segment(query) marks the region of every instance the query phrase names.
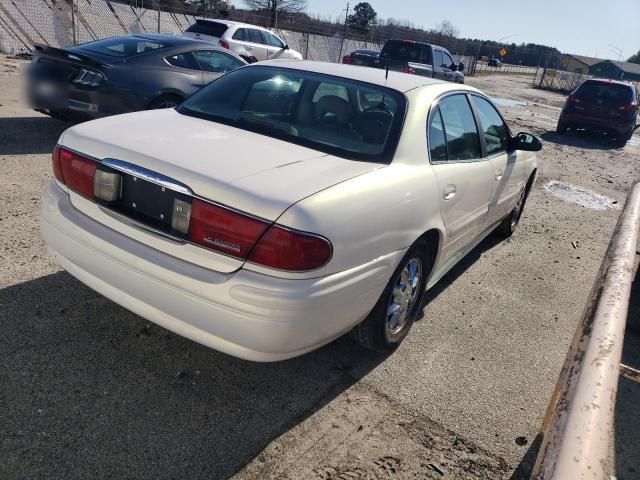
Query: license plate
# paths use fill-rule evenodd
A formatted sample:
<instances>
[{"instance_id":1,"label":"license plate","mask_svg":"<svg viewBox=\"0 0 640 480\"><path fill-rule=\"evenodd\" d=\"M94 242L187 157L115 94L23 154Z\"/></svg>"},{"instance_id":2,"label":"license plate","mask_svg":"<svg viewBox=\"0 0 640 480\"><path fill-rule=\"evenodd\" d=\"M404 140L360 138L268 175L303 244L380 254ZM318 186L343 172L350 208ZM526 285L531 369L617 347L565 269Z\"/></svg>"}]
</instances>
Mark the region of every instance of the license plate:
<instances>
[{"instance_id":1,"label":"license plate","mask_svg":"<svg viewBox=\"0 0 640 480\"><path fill-rule=\"evenodd\" d=\"M183 199L185 196L168 188L128 174L123 174L122 198L119 203L119 209L132 218L143 223L165 230L171 230L171 218L175 198Z\"/></svg>"}]
</instances>

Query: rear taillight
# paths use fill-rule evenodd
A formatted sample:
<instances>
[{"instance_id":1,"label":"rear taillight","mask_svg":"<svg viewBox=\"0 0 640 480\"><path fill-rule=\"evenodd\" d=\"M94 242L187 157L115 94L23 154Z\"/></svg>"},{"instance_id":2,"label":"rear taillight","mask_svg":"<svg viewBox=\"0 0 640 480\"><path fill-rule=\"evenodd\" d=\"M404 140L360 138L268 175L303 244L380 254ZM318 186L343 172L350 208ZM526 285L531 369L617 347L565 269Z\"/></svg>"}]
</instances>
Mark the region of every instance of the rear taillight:
<instances>
[{"instance_id":1,"label":"rear taillight","mask_svg":"<svg viewBox=\"0 0 640 480\"><path fill-rule=\"evenodd\" d=\"M192 242L212 250L257 264L276 269L292 271L303 271L315 269L324 265L331 258L332 250L330 242L323 237L282 227L260 219L197 199L192 200L188 239Z\"/></svg>"},{"instance_id":2,"label":"rear taillight","mask_svg":"<svg viewBox=\"0 0 640 480\"><path fill-rule=\"evenodd\" d=\"M638 109L638 103L636 102L630 102L632 103L619 107L620 110L630 112L639 110Z\"/></svg>"},{"instance_id":3,"label":"rear taillight","mask_svg":"<svg viewBox=\"0 0 640 480\"><path fill-rule=\"evenodd\" d=\"M350 55L347 55L343 56L343 64L352 64L352 59Z\"/></svg>"},{"instance_id":4,"label":"rear taillight","mask_svg":"<svg viewBox=\"0 0 640 480\"><path fill-rule=\"evenodd\" d=\"M53 157L53 169L55 177L69 188L74 191L90 199L94 199L94 177L98 162L63 148L55 147Z\"/></svg>"},{"instance_id":5,"label":"rear taillight","mask_svg":"<svg viewBox=\"0 0 640 480\"><path fill-rule=\"evenodd\" d=\"M568 97L568 101L574 103L579 103L581 102L579 98L578 98L576 94L570 94Z\"/></svg>"},{"instance_id":6,"label":"rear taillight","mask_svg":"<svg viewBox=\"0 0 640 480\"><path fill-rule=\"evenodd\" d=\"M189 240L197 244L222 253L244 259L258 240L269 227L270 223L218 206L196 199L192 200L189 234Z\"/></svg>"},{"instance_id":7,"label":"rear taillight","mask_svg":"<svg viewBox=\"0 0 640 480\"><path fill-rule=\"evenodd\" d=\"M316 235L289 229L273 225L267 232L252 251L248 259L250 262L281 270L294 271L305 271L320 268L330 260L332 253L331 243L325 238Z\"/></svg>"},{"instance_id":8,"label":"rear taillight","mask_svg":"<svg viewBox=\"0 0 640 480\"><path fill-rule=\"evenodd\" d=\"M64 184L64 180L62 174L60 162L60 151L61 151L60 147L56 145L54 148L52 156L52 168L54 176L58 181Z\"/></svg>"},{"instance_id":9,"label":"rear taillight","mask_svg":"<svg viewBox=\"0 0 640 480\"><path fill-rule=\"evenodd\" d=\"M220 39L219 42L219 46L220 46L226 49L230 49L230 47L229 43L224 40Z\"/></svg>"},{"instance_id":10,"label":"rear taillight","mask_svg":"<svg viewBox=\"0 0 640 480\"><path fill-rule=\"evenodd\" d=\"M72 83L80 85L87 86L95 87L99 85L102 81L104 77L100 72L89 70L83 68L71 79Z\"/></svg>"},{"instance_id":11,"label":"rear taillight","mask_svg":"<svg viewBox=\"0 0 640 480\"><path fill-rule=\"evenodd\" d=\"M415 69L414 69L408 65L406 65L403 70L404 73L411 74L415 74Z\"/></svg>"}]
</instances>

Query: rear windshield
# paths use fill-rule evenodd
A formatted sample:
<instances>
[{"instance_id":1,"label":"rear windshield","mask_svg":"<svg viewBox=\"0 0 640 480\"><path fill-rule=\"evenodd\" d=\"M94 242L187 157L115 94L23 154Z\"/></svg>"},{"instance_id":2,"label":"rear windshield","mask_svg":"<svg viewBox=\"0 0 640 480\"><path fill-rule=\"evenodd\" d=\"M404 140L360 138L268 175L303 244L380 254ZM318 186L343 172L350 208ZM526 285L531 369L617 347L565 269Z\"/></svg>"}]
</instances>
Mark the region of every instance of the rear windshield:
<instances>
[{"instance_id":1,"label":"rear windshield","mask_svg":"<svg viewBox=\"0 0 640 480\"><path fill-rule=\"evenodd\" d=\"M431 56L429 46L424 44L407 41L387 41L382 50L380 56L394 59L398 59L410 62L431 63Z\"/></svg>"},{"instance_id":2,"label":"rear windshield","mask_svg":"<svg viewBox=\"0 0 640 480\"><path fill-rule=\"evenodd\" d=\"M252 66L233 71L208 85L185 101L178 109L180 113L201 118L284 140L348 159L378 162L386 162L391 159L396 147L406 108L406 98L399 92L383 87L338 77L298 70L267 66Z\"/></svg>"},{"instance_id":3,"label":"rear windshield","mask_svg":"<svg viewBox=\"0 0 640 480\"><path fill-rule=\"evenodd\" d=\"M156 50L166 47L166 44L155 40L146 39L138 37L116 37L92 42L82 45L81 49L105 55L117 57L127 57Z\"/></svg>"},{"instance_id":4,"label":"rear windshield","mask_svg":"<svg viewBox=\"0 0 640 480\"><path fill-rule=\"evenodd\" d=\"M216 22L197 20L196 23L187 28L186 32L189 32L203 34L215 37L222 37L228 28L226 24Z\"/></svg>"},{"instance_id":5,"label":"rear windshield","mask_svg":"<svg viewBox=\"0 0 640 480\"><path fill-rule=\"evenodd\" d=\"M580 87L576 93L581 100L589 100L600 101L608 104L617 105L621 105L629 103L632 101L633 92L631 87L613 83L587 81Z\"/></svg>"}]
</instances>

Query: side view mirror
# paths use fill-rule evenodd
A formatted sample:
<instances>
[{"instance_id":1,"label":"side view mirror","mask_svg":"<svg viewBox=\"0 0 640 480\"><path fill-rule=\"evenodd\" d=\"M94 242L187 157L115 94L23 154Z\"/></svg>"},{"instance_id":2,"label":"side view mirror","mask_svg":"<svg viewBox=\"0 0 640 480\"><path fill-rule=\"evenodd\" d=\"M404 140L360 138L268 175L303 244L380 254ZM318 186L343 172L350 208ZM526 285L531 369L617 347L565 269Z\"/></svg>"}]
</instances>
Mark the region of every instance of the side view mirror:
<instances>
[{"instance_id":1,"label":"side view mirror","mask_svg":"<svg viewBox=\"0 0 640 480\"><path fill-rule=\"evenodd\" d=\"M453 64L448 67L451 71L456 71L458 70L458 66L455 64Z\"/></svg>"},{"instance_id":2,"label":"side view mirror","mask_svg":"<svg viewBox=\"0 0 640 480\"><path fill-rule=\"evenodd\" d=\"M289 48L288 44L285 44L283 48L283 50L289 50L290 46Z\"/></svg>"},{"instance_id":3,"label":"side view mirror","mask_svg":"<svg viewBox=\"0 0 640 480\"><path fill-rule=\"evenodd\" d=\"M519 132L516 136L511 138L511 145L513 150L532 151L540 151L542 148L542 142L535 136L531 134L524 132Z\"/></svg>"}]
</instances>

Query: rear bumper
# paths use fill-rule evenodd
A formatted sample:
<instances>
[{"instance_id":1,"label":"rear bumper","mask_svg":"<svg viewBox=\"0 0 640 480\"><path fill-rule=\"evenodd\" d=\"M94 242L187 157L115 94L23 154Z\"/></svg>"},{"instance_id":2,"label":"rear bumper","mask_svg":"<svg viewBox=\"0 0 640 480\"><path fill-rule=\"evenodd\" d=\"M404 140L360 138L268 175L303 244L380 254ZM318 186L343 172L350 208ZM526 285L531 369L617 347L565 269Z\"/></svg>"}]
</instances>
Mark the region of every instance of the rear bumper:
<instances>
[{"instance_id":1,"label":"rear bumper","mask_svg":"<svg viewBox=\"0 0 640 480\"><path fill-rule=\"evenodd\" d=\"M404 252L396 252L354 269L321 278L302 280L285 280L241 269L231 274L218 273L181 260L144 245L101 224L81 213L71 205L68 195L52 181L43 197L41 227L50 253L68 272L93 289L133 312L180 335L225 353L253 361L277 361L297 356L320 347L348 331L365 317L374 305Z\"/></svg>"},{"instance_id":2,"label":"rear bumper","mask_svg":"<svg viewBox=\"0 0 640 480\"><path fill-rule=\"evenodd\" d=\"M560 121L571 124L573 127L597 130L607 130L614 131L619 134L627 132L635 126L636 122L635 116L630 118L615 118L609 119L589 116L580 114L563 112L560 117Z\"/></svg>"}]
</instances>

